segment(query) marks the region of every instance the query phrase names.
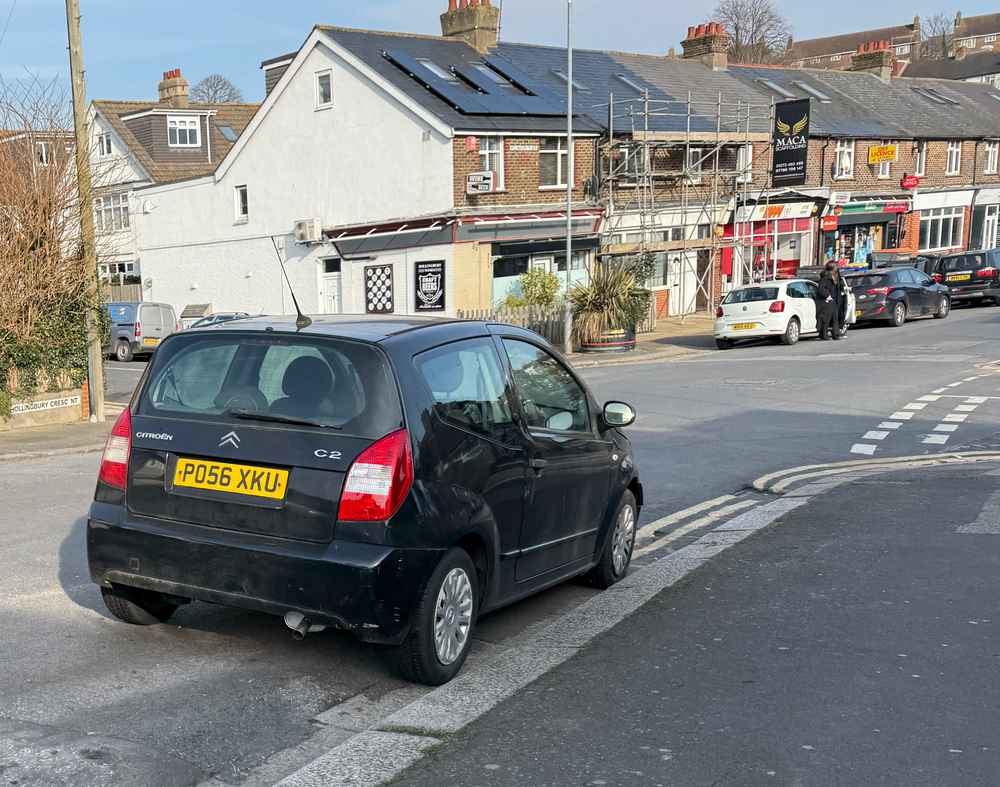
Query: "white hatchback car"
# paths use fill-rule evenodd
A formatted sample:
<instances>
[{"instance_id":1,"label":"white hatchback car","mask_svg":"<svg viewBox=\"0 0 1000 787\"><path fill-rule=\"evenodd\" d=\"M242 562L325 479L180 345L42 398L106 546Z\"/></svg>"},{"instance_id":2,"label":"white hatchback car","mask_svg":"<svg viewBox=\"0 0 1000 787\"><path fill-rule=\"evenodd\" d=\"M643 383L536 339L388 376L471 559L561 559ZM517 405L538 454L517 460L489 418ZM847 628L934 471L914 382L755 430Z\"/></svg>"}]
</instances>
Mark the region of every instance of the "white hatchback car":
<instances>
[{"instance_id":1,"label":"white hatchback car","mask_svg":"<svg viewBox=\"0 0 1000 787\"><path fill-rule=\"evenodd\" d=\"M728 349L738 340L778 336L785 345L796 344L800 337L818 334L816 310L817 286L814 282L803 279L770 281L736 288L727 294L717 310L714 333L718 349ZM856 321L855 306L848 302L840 334L845 334L848 326Z\"/></svg>"}]
</instances>

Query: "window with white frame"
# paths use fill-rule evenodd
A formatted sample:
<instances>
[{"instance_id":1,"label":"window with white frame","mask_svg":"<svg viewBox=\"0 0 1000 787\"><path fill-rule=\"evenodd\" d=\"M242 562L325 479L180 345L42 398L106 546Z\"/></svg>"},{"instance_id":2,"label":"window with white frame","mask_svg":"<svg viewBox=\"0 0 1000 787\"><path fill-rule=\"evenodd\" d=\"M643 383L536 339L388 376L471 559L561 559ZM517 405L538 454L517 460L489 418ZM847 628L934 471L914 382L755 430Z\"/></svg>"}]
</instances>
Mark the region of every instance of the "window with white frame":
<instances>
[{"instance_id":1,"label":"window with white frame","mask_svg":"<svg viewBox=\"0 0 1000 787\"><path fill-rule=\"evenodd\" d=\"M986 150L984 174L997 174L998 170L998 155L1000 155L1000 143L994 141L986 143Z\"/></svg>"},{"instance_id":2,"label":"window with white frame","mask_svg":"<svg viewBox=\"0 0 1000 787\"><path fill-rule=\"evenodd\" d=\"M248 192L248 187L245 185L237 185L234 189L235 221L239 223L245 223L248 219L249 215Z\"/></svg>"},{"instance_id":3,"label":"window with white frame","mask_svg":"<svg viewBox=\"0 0 1000 787\"><path fill-rule=\"evenodd\" d=\"M752 182L753 178L753 174L752 170L753 164L753 144L741 145L737 150L737 183L745 183Z\"/></svg>"},{"instance_id":4,"label":"window with white frame","mask_svg":"<svg viewBox=\"0 0 1000 787\"><path fill-rule=\"evenodd\" d=\"M854 168L855 144L854 140L838 140L836 148L835 170L834 175L835 179L850 179L854 177Z\"/></svg>"},{"instance_id":5,"label":"window with white frame","mask_svg":"<svg viewBox=\"0 0 1000 787\"><path fill-rule=\"evenodd\" d=\"M46 141L40 141L35 143L35 153L37 163L41 166L49 166L51 159L51 144Z\"/></svg>"},{"instance_id":6,"label":"window with white frame","mask_svg":"<svg viewBox=\"0 0 1000 787\"><path fill-rule=\"evenodd\" d=\"M964 207L950 207L921 211L919 243L919 251L937 251L962 247L964 223Z\"/></svg>"},{"instance_id":7,"label":"window with white frame","mask_svg":"<svg viewBox=\"0 0 1000 787\"><path fill-rule=\"evenodd\" d=\"M927 152L927 141L917 142L915 157L915 176L922 177L926 175Z\"/></svg>"},{"instance_id":8,"label":"window with white frame","mask_svg":"<svg viewBox=\"0 0 1000 787\"><path fill-rule=\"evenodd\" d=\"M685 167L689 181L694 184L700 183L702 174L704 154L702 148L688 148Z\"/></svg>"},{"instance_id":9,"label":"window with white frame","mask_svg":"<svg viewBox=\"0 0 1000 787\"><path fill-rule=\"evenodd\" d=\"M645 171L643 164L645 153L645 148L640 145L634 146L626 146L622 148L622 155L623 159L621 169L624 179L626 183L635 183Z\"/></svg>"},{"instance_id":10,"label":"window with white frame","mask_svg":"<svg viewBox=\"0 0 1000 787\"><path fill-rule=\"evenodd\" d=\"M333 103L332 76L332 69L326 69L315 73L315 107L317 110L332 107Z\"/></svg>"},{"instance_id":11,"label":"window with white frame","mask_svg":"<svg viewBox=\"0 0 1000 787\"><path fill-rule=\"evenodd\" d=\"M102 280L106 282L122 282L125 280L136 276L136 264L133 262L115 262L113 263L103 263L99 265L99 273Z\"/></svg>"},{"instance_id":12,"label":"window with white frame","mask_svg":"<svg viewBox=\"0 0 1000 787\"><path fill-rule=\"evenodd\" d=\"M891 175L891 161L881 161L877 166L877 179L888 179ZM883 141L880 145L889 145L889 141Z\"/></svg>"},{"instance_id":13,"label":"window with white frame","mask_svg":"<svg viewBox=\"0 0 1000 787\"><path fill-rule=\"evenodd\" d=\"M480 171L494 172L494 190L501 192L504 188L504 142L502 137L481 137L479 143Z\"/></svg>"},{"instance_id":14,"label":"window with white frame","mask_svg":"<svg viewBox=\"0 0 1000 787\"><path fill-rule=\"evenodd\" d=\"M97 154L99 158L106 158L113 155L112 136L110 132L106 132L97 135Z\"/></svg>"},{"instance_id":15,"label":"window with white frame","mask_svg":"<svg viewBox=\"0 0 1000 787\"><path fill-rule=\"evenodd\" d=\"M129 193L119 193L102 196L94 199L94 205L95 223L97 231L104 233L121 231L129 229L130 225L129 212Z\"/></svg>"},{"instance_id":16,"label":"window with white frame","mask_svg":"<svg viewBox=\"0 0 1000 787\"><path fill-rule=\"evenodd\" d=\"M544 138L541 143L539 158L539 167L540 187L545 188L563 187L567 186L568 148L566 140L562 138Z\"/></svg>"},{"instance_id":17,"label":"window with white frame","mask_svg":"<svg viewBox=\"0 0 1000 787\"><path fill-rule=\"evenodd\" d=\"M167 120L168 134L168 146L173 147L200 147L200 117L168 116Z\"/></svg>"},{"instance_id":18,"label":"window with white frame","mask_svg":"<svg viewBox=\"0 0 1000 787\"><path fill-rule=\"evenodd\" d=\"M948 143L946 171L946 176L956 176L960 174L961 168L961 163L962 145L961 141L952 141Z\"/></svg>"},{"instance_id":19,"label":"window with white frame","mask_svg":"<svg viewBox=\"0 0 1000 787\"><path fill-rule=\"evenodd\" d=\"M898 45L895 51L898 56L902 56L908 54L910 51L910 45Z\"/></svg>"}]
</instances>

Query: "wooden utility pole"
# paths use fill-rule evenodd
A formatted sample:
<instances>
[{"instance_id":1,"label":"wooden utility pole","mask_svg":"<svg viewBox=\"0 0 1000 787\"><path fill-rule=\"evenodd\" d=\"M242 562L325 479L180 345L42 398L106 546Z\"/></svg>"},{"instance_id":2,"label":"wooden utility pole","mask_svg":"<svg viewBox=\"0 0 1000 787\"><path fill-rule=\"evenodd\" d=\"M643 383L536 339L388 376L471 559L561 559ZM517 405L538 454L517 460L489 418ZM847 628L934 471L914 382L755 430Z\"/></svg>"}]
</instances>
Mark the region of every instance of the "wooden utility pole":
<instances>
[{"instance_id":1,"label":"wooden utility pole","mask_svg":"<svg viewBox=\"0 0 1000 787\"><path fill-rule=\"evenodd\" d=\"M90 297L86 322L88 338L89 396L92 417L99 422L105 422L105 410L102 327L94 311L99 301L99 287L92 191L92 182L87 115L85 77L83 63L79 0L66 0L66 9L72 89L81 240Z\"/></svg>"}]
</instances>

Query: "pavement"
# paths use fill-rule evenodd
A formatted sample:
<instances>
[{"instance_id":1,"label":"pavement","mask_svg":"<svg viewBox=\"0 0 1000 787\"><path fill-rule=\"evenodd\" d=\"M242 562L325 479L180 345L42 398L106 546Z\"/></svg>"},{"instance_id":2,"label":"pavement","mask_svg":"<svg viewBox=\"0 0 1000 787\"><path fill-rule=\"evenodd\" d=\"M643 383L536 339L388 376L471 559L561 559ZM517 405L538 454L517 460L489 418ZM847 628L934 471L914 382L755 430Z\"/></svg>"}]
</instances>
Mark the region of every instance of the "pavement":
<instances>
[{"instance_id":1,"label":"pavement","mask_svg":"<svg viewBox=\"0 0 1000 787\"><path fill-rule=\"evenodd\" d=\"M392 744L402 741L417 755L436 746L445 754L460 730L426 736L419 730L431 715L414 717L414 703L443 707L427 690L400 682L382 651L329 631L296 644L276 618L201 604L183 608L169 626L135 630L110 620L86 572L83 527L100 457L82 454L47 456L5 463L0 482L5 549L0 552L0 688L0 785L9 774L22 785L162 785L173 772L184 783L213 787L224 785L304 784L311 763L365 755L391 773L414 760ZM573 582L483 619L464 678L443 695L452 718L490 720L489 704L517 702L536 677L543 681L601 645L588 639L620 622L621 608L638 619L644 600L685 591L712 565L752 549L770 530L716 555L702 543L720 525L776 502L773 483L754 488L754 479L786 468L853 461L878 462L912 456L942 463L957 452L1000 448L1000 382L996 341L1000 309L959 309L947 321L919 321L898 329L861 329L836 345L807 340L791 348L762 342L723 353L691 354L674 361L581 369L600 397L629 400L641 416L630 431L647 493L633 586L602 594ZM576 685L576 697L541 705L547 715L535 722L562 732L566 741L590 731L585 719L567 720L556 713L576 703L597 715L611 699L598 684L621 673L653 668L624 658L646 649L638 640L655 631L636 631L633 650L603 651L586 683ZM704 600L684 595L702 614L702 630L718 619L743 638L735 608L743 591L732 585ZM790 566L761 574L773 593L812 592L806 576ZM658 576L691 547L700 555L698 572L657 589ZM709 672L691 672L690 696L721 697L735 688ZM922 501L947 496L933 480L922 479L917 493ZM764 605L764 591L749 560L741 575ZM652 716L624 720L646 738L659 722ZM100 752L87 759L84 735L101 739ZM693 629L680 629L673 646L685 650ZM122 387L142 373L138 365L121 373ZM670 653L650 643L662 672ZM834 550L810 541L803 554ZM613 730L601 733L630 751ZM717 643L701 634L697 641L709 649ZM577 771L567 769L567 784L577 784ZM797 524L774 532L807 532ZM359 741L358 730L375 730Z\"/></svg>"},{"instance_id":2,"label":"pavement","mask_svg":"<svg viewBox=\"0 0 1000 787\"><path fill-rule=\"evenodd\" d=\"M715 351L714 332L714 317L700 313L695 315L662 319L658 321L655 331L638 335L635 350L623 353L573 353L568 357L576 368L584 368L667 361Z\"/></svg>"},{"instance_id":3,"label":"pavement","mask_svg":"<svg viewBox=\"0 0 1000 787\"><path fill-rule=\"evenodd\" d=\"M78 424L38 427L0 433L0 463L66 455L97 452L102 451L112 425L110 422L103 424L84 422Z\"/></svg>"},{"instance_id":4,"label":"pavement","mask_svg":"<svg viewBox=\"0 0 1000 787\"><path fill-rule=\"evenodd\" d=\"M664 785L995 784L1000 770L1000 751L993 733L1000 722L996 668L1000 639L995 588L1000 549L1000 464L906 470L884 476L864 475L816 497L741 545L706 563L571 659L448 740L395 782L409 787L478 786Z\"/></svg>"}]
</instances>

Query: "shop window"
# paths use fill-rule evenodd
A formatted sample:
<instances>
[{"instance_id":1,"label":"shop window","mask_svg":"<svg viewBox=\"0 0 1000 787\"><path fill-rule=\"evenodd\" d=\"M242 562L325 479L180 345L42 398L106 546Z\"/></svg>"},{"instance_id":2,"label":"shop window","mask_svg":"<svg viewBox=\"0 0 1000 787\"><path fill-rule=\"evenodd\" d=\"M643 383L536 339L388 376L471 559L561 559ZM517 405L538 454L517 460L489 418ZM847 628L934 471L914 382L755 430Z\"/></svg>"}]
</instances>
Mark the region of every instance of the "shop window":
<instances>
[{"instance_id":1,"label":"shop window","mask_svg":"<svg viewBox=\"0 0 1000 787\"><path fill-rule=\"evenodd\" d=\"M962 243L964 224L964 207L952 207L921 211L919 246L921 251L930 251L950 249L960 247Z\"/></svg>"},{"instance_id":2,"label":"shop window","mask_svg":"<svg viewBox=\"0 0 1000 787\"><path fill-rule=\"evenodd\" d=\"M527 272L529 267L529 256L512 256L510 257L502 257L495 260L493 264L494 270L494 278L503 278L519 276Z\"/></svg>"}]
</instances>

